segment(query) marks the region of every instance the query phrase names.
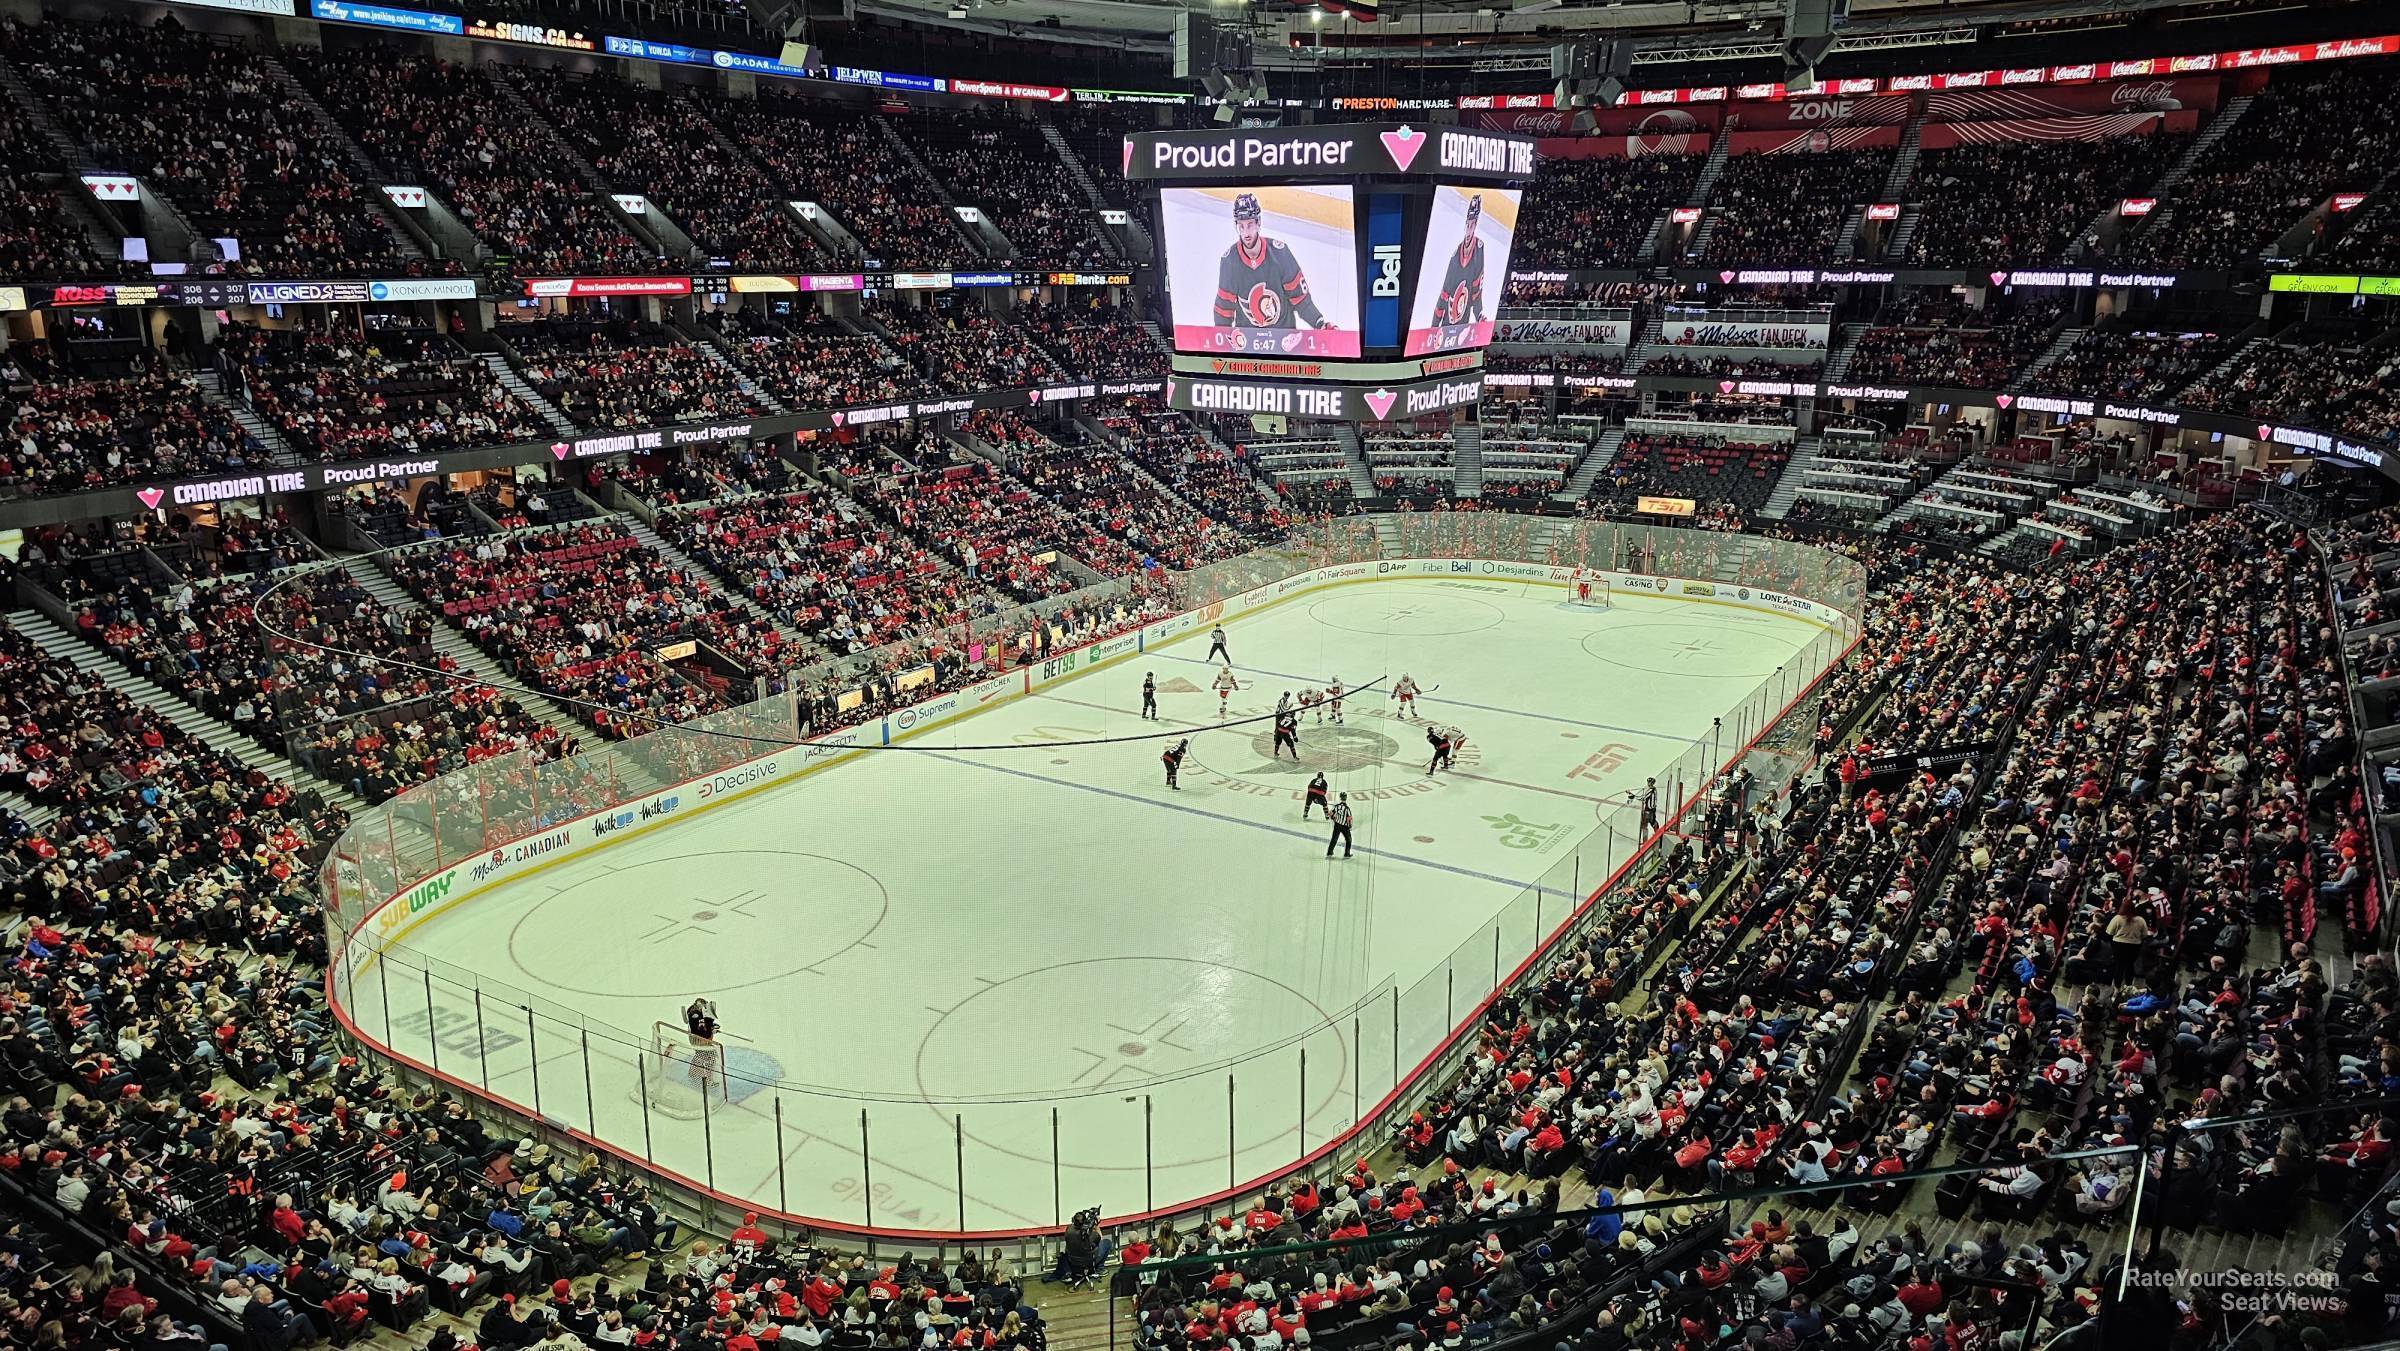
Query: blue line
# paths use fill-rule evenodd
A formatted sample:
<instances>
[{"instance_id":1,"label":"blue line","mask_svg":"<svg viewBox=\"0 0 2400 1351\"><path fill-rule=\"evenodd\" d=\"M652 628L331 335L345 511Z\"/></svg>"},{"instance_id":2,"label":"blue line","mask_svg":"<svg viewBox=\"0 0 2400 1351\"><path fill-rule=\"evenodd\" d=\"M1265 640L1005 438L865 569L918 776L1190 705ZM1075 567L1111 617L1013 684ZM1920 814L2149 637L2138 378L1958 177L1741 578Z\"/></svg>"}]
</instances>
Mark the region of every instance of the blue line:
<instances>
[{"instance_id":1,"label":"blue line","mask_svg":"<svg viewBox=\"0 0 2400 1351\"><path fill-rule=\"evenodd\" d=\"M1548 714L1456 700L1446 700L1430 695L1419 695L1420 699L1426 702L1523 717L1536 720L1654 738L1687 746L1698 744L1706 738L1679 738L1664 732L1591 722ZM1266 676L1315 683L1320 677L1298 675L1261 668L1240 667ZM1157 652L1153 654L1169 660L1214 667L1214 662Z\"/></svg>"},{"instance_id":2,"label":"blue line","mask_svg":"<svg viewBox=\"0 0 2400 1351\"><path fill-rule=\"evenodd\" d=\"M1088 783L1084 783L939 752L925 752L928 758L962 764L1047 784L1098 794L1148 806L1186 813L1214 821L1266 831L1316 843L1319 837L1311 833L1276 824L1258 821ZM1369 856L1413 864L1518 889L1539 889L1535 883L1503 877L1447 863L1362 846L1356 851Z\"/></svg>"}]
</instances>

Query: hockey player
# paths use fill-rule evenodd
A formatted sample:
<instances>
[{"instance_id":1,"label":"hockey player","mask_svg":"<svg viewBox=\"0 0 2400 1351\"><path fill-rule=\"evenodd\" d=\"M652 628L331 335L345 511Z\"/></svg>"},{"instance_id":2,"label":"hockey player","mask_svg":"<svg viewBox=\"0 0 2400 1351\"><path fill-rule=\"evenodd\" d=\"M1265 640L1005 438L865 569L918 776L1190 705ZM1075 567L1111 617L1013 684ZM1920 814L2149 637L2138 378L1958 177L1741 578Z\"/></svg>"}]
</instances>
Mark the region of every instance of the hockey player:
<instances>
[{"instance_id":1,"label":"hockey player","mask_svg":"<svg viewBox=\"0 0 2400 1351\"><path fill-rule=\"evenodd\" d=\"M1404 673L1392 690L1392 695L1399 700L1400 713L1403 718L1414 719L1414 702L1421 690L1410 675Z\"/></svg>"},{"instance_id":2,"label":"hockey player","mask_svg":"<svg viewBox=\"0 0 2400 1351\"><path fill-rule=\"evenodd\" d=\"M1220 718L1227 715L1230 694L1239 688L1239 683L1229 666L1220 670L1212 682L1212 687L1220 696Z\"/></svg>"},{"instance_id":3,"label":"hockey player","mask_svg":"<svg viewBox=\"0 0 2400 1351\"><path fill-rule=\"evenodd\" d=\"M1288 746L1296 763L1299 759L1297 739L1297 716L1287 713L1278 713L1275 718L1272 757L1278 759Z\"/></svg>"},{"instance_id":4,"label":"hockey player","mask_svg":"<svg viewBox=\"0 0 2400 1351\"><path fill-rule=\"evenodd\" d=\"M1184 738L1169 746L1162 754L1162 762L1164 766L1166 786L1179 791L1178 774L1181 763L1188 752L1189 738Z\"/></svg>"},{"instance_id":5,"label":"hockey player","mask_svg":"<svg viewBox=\"0 0 2400 1351\"><path fill-rule=\"evenodd\" d=\"M1579 574L1576 580L1576 592L1578 601L1589 603L1592 593L1592 582L1588 574Z\"/></svg>"},{"instance_id":6,"label":"hockey player","mask_svg":"<svg viewBox=\"0 0 2400 1351\"><path fill-rule=\"evenodd\" d=\"M1312 810L1322 809L1326 811L1330 821L1329 786L1323 771L1318 771L1306 787L1304 795L1303 820L1309 819Z\"/></svg>"},{"instance_id":7,"label":"hockey player","mask_svg":"<svg viewBox=\"0 0 2400 1351\"><path fill-rule=\"evenodd\" d=\"M1341 681L1336 679L1327 687L1328 707L1331 722L1337 725L1342 723L1342 706L1344 695L1344 687Z\"/></svg>"},{"instance_id":8,"label":"hockey player","mask_svg":"<svg viewBox=\"0 0 2400 1351\"><path fill-rule=\"evenodd\" d=\"M1220 626L1212 629L1209 649L1205 660L1212 660L1222 659L1230 666L1230 658L1226 645L1226 633Z\"/></svg>"},{"instance_id":9,"label":"hockey player","mask_svg":"<svg viewBox=\"0 0 2400 1351\"><path fill-rule=\"evenodd\" d=\"M1301 690L1298 696L1298 712L1305 713L1316 711L1317 719L1321 721L1323 714L1319 711L1322 697L1319 691L1312 686Z\"/></svg>"},{"instance_id":10,"label":"hockey player","mask_svg":"<svg viewBox=\"0 0 2400 1351\"><path fill-rule=\"evenodd\" d=\"M1482 196L1478 194L1469 198L1462 239L1446 260L1441 292L1436 296L1433 316L1437 324L1448 326L1482 321L1486 311L1484 292L1487 252L1478 232L1482 208Z\"/></svg>"},{"instance_id":11,"label":"hockey player","mask_svg":"<svg viewBox=\"0 0 2400 1351\"><path fill-rule=\"evenodd\" d=\"M1142 689L1141 717L1147 720L1155 720L1158 716L1154 673L1145 673Z\"/></svg>"},{"instance_id":12,"label":"hockey player","mask_svg":"<svg viewBox=\"0 0 2400 1351\"><path fill-rule=\"evenodd\" d=\"M1455 729L1432 724L1427 730L1427 739L1432 749L1432 756L1428 768L1429 774L1452 765L1454 753L1458 746L1463 743L1463 735Z\"/></svg>"},{"instance_id":13,"label":"hockey player","mask_svg":"<svg viewBox=\"0 0 2400 1351\"><path fill-rule=\"evenodd\" d=\"M1325 857L1332 858L1335 844L1341 845L1345 859L1351 856L1352 844L1353 812L1347 801L1347 793L1343 792L1327 813L1332 826Z\"/></svg>"},{"instance_id":14,"label":"hockey player","mask_svg":"<svg viewBox=\"0 0 2400 1351\"><path fill-rule=\"evenodd\" d=\"M1263 210L1255 194L1244 192L1235 196L1232 213L1238 239L1221 257L1213 315L1216 326L1269 329L1320 328L1331 326L1314 301L1298 258L1284 241L1263 235Z\"/></svg>"}]
</instances>

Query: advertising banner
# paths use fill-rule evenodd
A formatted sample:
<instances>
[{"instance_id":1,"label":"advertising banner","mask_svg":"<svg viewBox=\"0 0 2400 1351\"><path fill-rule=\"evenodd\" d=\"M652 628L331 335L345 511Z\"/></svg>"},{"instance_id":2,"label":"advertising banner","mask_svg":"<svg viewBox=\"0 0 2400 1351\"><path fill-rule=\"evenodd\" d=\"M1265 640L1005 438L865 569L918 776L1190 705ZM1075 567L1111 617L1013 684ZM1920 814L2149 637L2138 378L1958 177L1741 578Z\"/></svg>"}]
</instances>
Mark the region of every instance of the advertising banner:
<instances>
[{"instance_id":1,"label":"advertising banner","mask_svg":"<svg viewBox=\"0 0 2400 1351\"><path fill-rule=\"evenodd\" d=\"M378 4L358 4L345 0L311 0L310 11L312 17L322 21L347 23L413 33L458 36L464 36L465 22L460 16Z\"/></svg>"},{"instance_id":2,"label":"advertising banner","mask_svg":"<svg viewBox=\"0 0 2400 1351\"><path fill-rule=\"evenodd\" d=\"M1577 346L1584 345L1623 348L1630 343L1632 325L1629 317L1593 319L1501 319L1495 324L1494 341L1504 343Z\"/></svg>"},{"instance_id":3,"label":"advertising banner","mask_svg":"<svg viewBox=\"0 0 2400 1351\"><path fill-rule=\"evenodd\" d=\"M1723 107L1723 126L1742 131L1762 131L1817 127L1900 126L1908 120L1911 99L1903 93L1855 97L1817 94L1772 101L1733 102Z\"/></svg>"},{"instance_id":4,"label":"advertising banner","mask_svg":"<svg viewBox=\"0 0 2400 1351\"><path fill-rule=\"evenodd\" d=\"M1941 90L1927 95L1926 120L1933 123L1961 122L1990 119L2035 118L2133 112L2164 112L2187 108L2209 113L2217 107L2222 80L2207 74L2181 77L2095 84Z\"/></svg>"},{"instance_id":5,"label":"advertising banner","mask_svg":"<svg viewBox=\"0 0 2400 1351\"><path fill-rule=\"evenodd\" d=\"M1921 145L1926 151L1948 149L1958 145L2029 141L2091 142L2154 134L2163 126L2166 115L2158 112L2123 112L2088 115L1995 119L1951 124L1929 123L1921 128Z\"/></svg>"},{"instance_id":6,"label":"advertising banner","mask_svg":"<svg viewBox=\"0 0 2400 1351\"><path fill-rule=\"evenodd\" d=\"M1900 140L1900 127L1892 125L1859 126L1846 125L1811 130L1765 131L1733 131L1728 149L1731 155L1841 151L1898 147Z\"/></svg>"},{"instance_id":7,"label":"advertising banner","mask_svg":"<svg viewBox=\"0 0 2400 1351\"><path fill-rule=\"evenodd\" d=\"M1830 334L1830 321L1790 322L1781 320L1713 319L1705 317L1662 320L1657 341L1672 346L1708 346L1802 349L1827 347Z\"/></svg>"},{"instance_id":8,"label":"advertising banner","mask_svg":"<svg viewBox=\"0 0 2400 1351\"><path fill-rule=\"evenodd\" d=\"M1530 179L1535 171L1535 146L1531 138L1451 127L1380 126L1371 124L1322 127L1249 128L1221 131L1141 132L1124 139L1122 172L1128 179L1242 182L1271 182L1397 174L1448 179L1502 182Z\"/></svg>"}]
</instances>

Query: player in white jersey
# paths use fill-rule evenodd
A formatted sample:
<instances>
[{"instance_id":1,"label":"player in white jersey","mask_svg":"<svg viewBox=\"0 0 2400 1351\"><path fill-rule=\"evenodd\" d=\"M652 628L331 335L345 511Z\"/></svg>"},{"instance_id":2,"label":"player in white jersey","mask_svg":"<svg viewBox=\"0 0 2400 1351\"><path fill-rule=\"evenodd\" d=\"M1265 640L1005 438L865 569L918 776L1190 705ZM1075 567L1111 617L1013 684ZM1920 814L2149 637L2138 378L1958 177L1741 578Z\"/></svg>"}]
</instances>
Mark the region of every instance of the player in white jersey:
<instances>
[{"instance_id":1,"label":"player in white jersey","mask_svg":"<svg viewBox=\"0 0 2400 1351\"><path fill-rule=\"evenodd\" d=\"M1226 716L1230 694L1241 686L1229 666L1221 669L1212 682L1212 688L1218 693L1220 700L1220 717Z\"/></svg>"},{"instance_id":2,"label":"player in white jersey","mask_svg":"<svg viewBox=\"0 0 2400 1351\"><path fill-rule=\"evenodd\" d=\"M1392 689L1392 695L1398 699L1401 717L1414 719L1414 702L1421 690L1410 675L1404 673Z\"/></svg>"},{"instance_id":3,"label":"player in white jersey","mask_svg":"<svg viewBox=\"0 0 2400 1351\"><path fill-rule=\"evenodd\" d=\"M1332 722L1337 725L1342 723L1342 706L1344 695L1344 685L1337 679L1328 686L1326 691L1328 703L1327 711Z\"/></svg>"}]
</instances>

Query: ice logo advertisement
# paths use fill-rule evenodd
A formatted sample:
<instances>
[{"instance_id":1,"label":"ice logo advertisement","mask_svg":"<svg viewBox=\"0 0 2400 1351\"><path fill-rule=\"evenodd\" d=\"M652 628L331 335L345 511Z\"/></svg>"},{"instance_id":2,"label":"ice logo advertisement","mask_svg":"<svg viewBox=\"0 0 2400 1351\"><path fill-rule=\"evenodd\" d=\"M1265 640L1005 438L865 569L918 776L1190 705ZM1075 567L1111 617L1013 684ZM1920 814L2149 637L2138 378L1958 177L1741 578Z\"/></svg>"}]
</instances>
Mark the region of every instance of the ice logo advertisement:
<instances>
[{"instance_id":1,"label":"ice logo advertisement","mask_svg":"<svg viewBox=\"0 0 2400 1351\"><path fill-rule=\"evenodd\" d=\"M1488 346L1492 338L1497 306L1507 275L1521 199L1520 190L1444 185L1435 188L1426 236L1426 255L1420 260L1404 351L1411 356Z\"/></svg>"},{"instance_id":2,"label":"ice logo advertisement","mask_svg":"<svg viewBox=\"0 0 2400 1351\"><path fill-rule=\"evenodd\" d=\"M1339 186L1240 186L1163 189L1160 206L1175 350L1220 355L1261 354L1347 358L1360 355L1363 332L1358 292L1352 188Z\"/></svg>"}]
</instances>

